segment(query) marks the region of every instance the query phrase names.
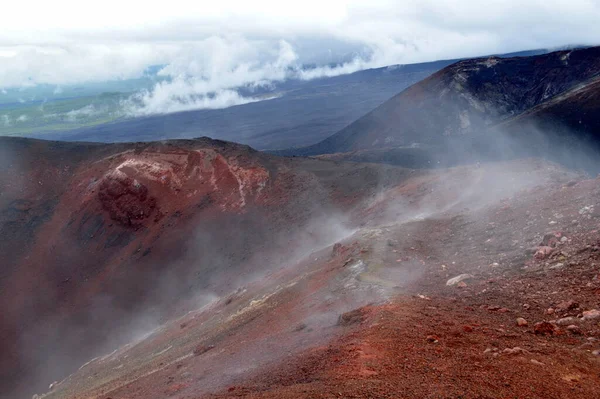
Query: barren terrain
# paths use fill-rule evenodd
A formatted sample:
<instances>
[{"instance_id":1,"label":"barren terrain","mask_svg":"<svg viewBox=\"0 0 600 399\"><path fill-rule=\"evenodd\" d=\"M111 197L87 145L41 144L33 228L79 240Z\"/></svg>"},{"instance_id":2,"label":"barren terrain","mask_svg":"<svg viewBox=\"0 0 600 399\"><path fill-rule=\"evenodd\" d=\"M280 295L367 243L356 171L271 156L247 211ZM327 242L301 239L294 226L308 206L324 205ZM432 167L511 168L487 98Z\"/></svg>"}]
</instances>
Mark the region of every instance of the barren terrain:
<instances>
[{"instance_id":1,"label":"barren terrain","mask_svg":"<svg viewBox=\"0 0 600 399\"><path fill-rule=\"evenodd\" d=\"M78 371L52 386L44 398L139 398L160 397L189 398L211 397L328 398L340 397L439 398L590 398L598 394L600 363L600 300L598 209L599 180L579 175L542 161L528 160L416 173L366 199L350 210L350 228L337 244L316 246L298 260L289 259L259 278L249 281L126 345L82 365Z\"/></svg>"}]
</instances>

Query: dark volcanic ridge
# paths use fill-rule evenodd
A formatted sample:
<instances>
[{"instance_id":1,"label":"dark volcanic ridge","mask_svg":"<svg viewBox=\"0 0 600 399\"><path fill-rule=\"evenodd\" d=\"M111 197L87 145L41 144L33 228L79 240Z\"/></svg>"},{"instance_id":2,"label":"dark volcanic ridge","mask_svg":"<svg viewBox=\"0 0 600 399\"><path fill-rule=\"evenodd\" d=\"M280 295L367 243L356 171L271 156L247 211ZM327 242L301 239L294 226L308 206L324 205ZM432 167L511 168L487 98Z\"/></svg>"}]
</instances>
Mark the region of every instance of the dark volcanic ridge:
<instances>
[{"instance_id":1,"label":"dark volcanic ridge","mask_svg":"<svg viewBox=\"0 0 600 399\"><path fill-rule=\"evenodd\" d=\"M598 75L600 71L600 46L525 57L502 58L490 57L461 61L445 68L402 92L332 136L313 146L276 152L281 155L311 156L324 154L345 153L344 157L336 154L335 159L388 162L410 167L446 166L489 159L507 159L530 156L549 156L561 162L572 161L570 167L587 167L575 164L574 153L578 158L587 147L594 147L585 154L592 158L598 148L597 134L600 123L600 103L598 99ZM566 156L562 153L574 145L579 147Z\"/></svg>"}]
</instances>

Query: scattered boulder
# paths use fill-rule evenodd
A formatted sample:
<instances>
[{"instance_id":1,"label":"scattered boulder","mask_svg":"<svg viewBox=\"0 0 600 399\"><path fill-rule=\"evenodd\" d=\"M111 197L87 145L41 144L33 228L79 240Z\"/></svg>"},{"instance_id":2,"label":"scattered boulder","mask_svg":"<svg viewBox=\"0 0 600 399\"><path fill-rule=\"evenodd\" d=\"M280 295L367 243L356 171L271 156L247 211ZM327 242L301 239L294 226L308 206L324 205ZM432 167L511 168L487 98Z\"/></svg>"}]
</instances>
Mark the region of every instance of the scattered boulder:
<instances>
[{"instance_id":1,"label":"scattered boulder","mask_svg":"<svg viewBox=\"0 0 600 399\"><path fill-rule=\"evenodd\" d=\"M553 248L557 246L557 245L560 241L562 237L562 232L554 232L544 235L544 236L541 243L540 242L540 247L551 247Z\"/></svg>"},{"instance_id":2,"label":"scattered boulder","mask_svg":"<svg viewBox=\"0 0 600 399\"><path fill-rule=\"evenodd\" d=\"M540 246L535 253L534 257L539 260L545 259L546 258L550 255L551 255L554 250L555 249L549 246Z\"/></svg>"},{"instance_id":3,"label":"scattered boulder","mask_svg":"<svg viewBox=\"0 0 600 399\"><path fill-rule=\"evenodd\" d=\"M589 205L581 208L578 213L581 215L586 215L591 214L594 210L594 205Z\"/></svg>"},{"instance_id":4,"label":"scattered boulder","mask_svg":"<svg viewBox=\"0 0 600 399\"><path fill-rule=\"evenodd\" d=\"M446 283L447 286L452 286L456 285L464 280L469 279L474 277L473 275L465 273L454 277L448 280Z\"/></svg>"},{"instance_id":5,"label":"scattered boulder","mask_svg":"<svg viewBox=\"0 0 600 399\"><path fill-rule=\"evenodd\" d=\"M560 262L559 262L557 263L556 263L549 267L549 269L555 270L556 269L560 269L564 267L565 266L564 263Z\"/></svg>"},{"instance_id":6,"label":"scattered boulder","mask_svg":"<svg viewBox=\"0 0 600 399\"><path fill-rule=\"evenodd\" d=\"M566 330L575 335L582 335L583 333L580 327L576 325L573 324L566 327Z\"/></svg>"},{"instance_id":7,"label":"scattered boulder","mask_svg":"<svg viewBox=\"0 0 600 399\"><path fill-rule=\"evenodd\" d=\"M527 320L523 318L520 317L516 319L516 324L519 326L527 326L528 324Z\"/></svg>"},{"instance_id":8,"label":"scattered boulder","mask_svg":"<svg viewBox=\"0 0 600 399\"><path fill-rule=\"evenodd\" d=\"M359 323L364 322L365 318L364 312L360 309L357 309L341 314L338 319L337 326L348 326Z\"/></svg>"},{"instance_id":9,"label":"scattered boulder","mask_svg":"<svg viewBox=\"0 0 600 399\"><path fill-rule=\"evenodd\" d=\"M600 319L600 310L595 309L591 309L593 310L585 311L582 313L584 320L593 320Z\"/></svg>"},{"instance_id":10,"label":"scattered boulder","mask_svg":"<svg viewBox=\"0 0 600 399\"><path fill-rule=\"evenodd\" d=\"M542 366L545 364L541 362L534 359L532 359L529 361L533 364Z\"/></svg>"},{"instance_id":11,"label":"scattered boulder","mask_svg":"<svg viewBox=\"0 0 600 399\"><path fill-rule=\"evenodd\" d=\"M194 356L198 356L207 352L212 349L214 349L214 345L199 345L194 348L193 353Z\"/></svg>"},{"instance_id":12,"label":"scattered boulder","mask_svg":"<svg viewBox=\"0 0 600 399\"><path fill-rule=\"evenodd\" d=\"M346 248L340 243L335 243L332 250L331 257L332 258L338 257L338 256L342 255L344 251Z\"/></svg>"},{"instance_id":13,"label":"scattered boulder","mask_svg":"<svg viewBox=\"0 0 600 399\"><path fill-rule=\"evenodd\" d=\"M534 325L534 333L540 335L552 335L556 334L560 331L559 330L557 326L551 323L544 321L543 322L539 322Z\"/></svg>"},{"instance_id":14,"label":"scattered boulder","mask_svg":"<svg viewBox=\"0 0 600 399\"><path fill-rule=\"evenodd\" d=\"M576 320L576 318L572 317L566 317L556 320L555 324L562 326L565 326L573 324Z\"/></svg>"},{"instance_id":15,"label":"scattered boulder","mask_svg":"<svg viewBox=\"0 0 600 399\"><path fill-rule=\"evenodd\" d=\"M522 354L529 353L529 352L519 347L515 347L513 348L507 348L502 351L502 353L510 355Z\"/></svg>"},{"instance_id":16,"label":"scattered boulder","mask_svg":"<svg viewBox=\"0 0 600 399\"><path fill-rule=\"evenodd\" d=\"M532 246L534 247L530 247L525 250L526 255L535 255L539 248L538 246Z\"/></svg>"},{"instance_id":17,"label":"scattered boulder","mask_svg":"<svg viewBox=\"0 0 600 399\"><path fill-rule=\"evenodd\" d=\"M428 335L426 338L427 342L432 343L438 343L440 338L434 335Z\"/></svg>"},{"instance_id":18,"label":"scattered boulder","mask_svg":"<svg viewBox=\"0 0 600 399\"><path fill-rule=\"evenodd\" d=\"M564 312L575 309L579 307L578 303L572 300L567 300L569 301L564 301L558 304L554 309L558 312Z\"/></svg>"}]
</instances>

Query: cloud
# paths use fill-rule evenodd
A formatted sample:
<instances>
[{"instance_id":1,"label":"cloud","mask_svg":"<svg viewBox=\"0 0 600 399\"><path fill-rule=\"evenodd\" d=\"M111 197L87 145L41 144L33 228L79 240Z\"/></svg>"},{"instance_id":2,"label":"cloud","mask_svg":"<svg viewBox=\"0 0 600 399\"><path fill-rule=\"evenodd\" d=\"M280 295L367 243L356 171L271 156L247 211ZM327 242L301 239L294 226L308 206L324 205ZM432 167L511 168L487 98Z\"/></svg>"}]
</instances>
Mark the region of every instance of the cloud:
<instances>
[{"instance_id":1,"label":"cloud","mask_svg":"<svg viewBox=\"0 0 600 399\"><path fill-rule=\"evenodd\" d=\"M27 115L23 114L21 115L17 118L18 123L19 122L25 122L29 119Z\"/></svg>"},{"instance_id":2,"label":"cloud","mask_svg":"<svg viewBox=\"0 0 600 399\"><path fill-rule=\"evenodd\" d=\"M9 115L3 114L2 116L2 120L5 127L7 127L11 125L11 121Z\"/></svg>"},{"instance_id":3,"label":"cloud","mask_svg":"<svg viewBox=\"0 0 600 399\"><path fill-rule=\"evenodd\" d=\"M182 89L187 93L182 95L177 91L178 84L167 84L156 87L151 91L145 91L139 94L134 95L123 103L126 114L130 116L143 116L155 114L162 114L203 109L215 109L224 108L265 100L265 98L244 97L233 90L222 90L208 94L197 94L192 92L194 86L183 83Z\"/></svg>"},{"instance_id":4,"label":"cloud","mask_svg":"<svg viewBox=\"0 0 600 399\"><path fill-rule=\"evenodd\" d=\"M244 97L237 92L235 88L246 87L250 90L270 85L274 82L285 80L289 77L297 57L290 44L281 40L275 50L263 43L254 43L243 38L227 39L212 37L196 46L196 51L190 51L186 57L170 64L158 72L158 75L169 79L156 83L152 89L139 92L122 102L127 114L135 116L176 112L198 109L210 109L221 108L264 100L272 97ZM213 55L210 60L192 55L203 52L197 50L203 50Z\"/></svg>"},{"instance_id":5,"label":"cloud","mask_svg":"<svg viewBox=\"0 0 600 399\"><path fill-rule=\"evenodd\" d=\"M560 46L568 44L600 44L600 4L594 0L516 0L477 2L462 0L406 0L400 3L392 0L332 0L327 2L311 0L287 4L267 0L203 2L170 1L169 6L149 4L140 0L127 2L108 0L89 9L72 0L58 0L52 3L35 4L35 16L28 11L33 6L27 1L9 3L6 13L17 17L3 21L3 34L0 40L0 86L9 88L45 84L61 87L87 82L126 79L141 77L149 66L164 65L159 75L164 79L136 100L139 113L172 109L242 103L258 99L232 94L235 87L264 86L290 78L311 79L355 72L363 69L391 65Z\"/></svg>"},{"instance_id":6,"label":"cloud","mask_svg":"<svg viewBox=\"0 0 600 399\"><path fill-rule=\"evenodd\" d=\"M96 109L96 108L92 103L86 106L79 109L70 111L65 113L66 119L71 122L75 122L78 118L83 117L89 117L101 113L101 111Z\"/></svg>"}]
</instances>

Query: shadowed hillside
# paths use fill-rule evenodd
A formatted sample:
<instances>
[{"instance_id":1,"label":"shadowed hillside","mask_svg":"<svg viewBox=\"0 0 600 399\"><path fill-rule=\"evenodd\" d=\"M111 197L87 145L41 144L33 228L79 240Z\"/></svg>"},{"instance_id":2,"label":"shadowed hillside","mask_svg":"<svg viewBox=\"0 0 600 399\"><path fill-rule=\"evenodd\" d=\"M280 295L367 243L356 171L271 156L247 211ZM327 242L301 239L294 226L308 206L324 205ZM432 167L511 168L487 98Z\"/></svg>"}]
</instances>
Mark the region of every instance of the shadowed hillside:
<instances>
[{"instance_id":1,"label":"shadowed hillside","mask_svg":"<svg viewBox=\"0 0 600 399\"><path fill-rule=\"evenodd\" d=\"M385 159L408 166L431 166L457 163L465 153L474 161L482 150L484 158L505 145L506 140L524 140L510 145L510 155L526 156L541 154L525 151L553 141L562 140L568 135L592 138L597 132L599 110L597 77L600 70L600 46L527 57L502 58L492 57L462 61L445 68L402 92L332 136L317 144L306 148L278 152L285 155L308 155L348 153L344 159L370 160ZM458 159L450 159L458 154Z\"/></svg>"}]
</instances>

